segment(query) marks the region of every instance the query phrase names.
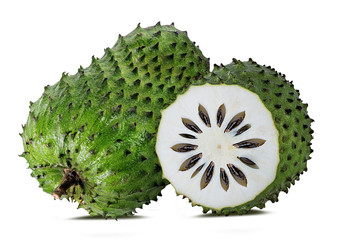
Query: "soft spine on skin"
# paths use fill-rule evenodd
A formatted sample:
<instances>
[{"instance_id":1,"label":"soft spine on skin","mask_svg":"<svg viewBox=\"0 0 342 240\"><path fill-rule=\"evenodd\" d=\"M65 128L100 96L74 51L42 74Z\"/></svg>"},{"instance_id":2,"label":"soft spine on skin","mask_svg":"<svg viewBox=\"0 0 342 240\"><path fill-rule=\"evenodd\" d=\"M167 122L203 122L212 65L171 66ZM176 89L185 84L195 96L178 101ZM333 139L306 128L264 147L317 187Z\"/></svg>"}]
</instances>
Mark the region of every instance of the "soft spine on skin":
<instances>
[{"instance_id":1,"label":"soft spine on skin","mask_svg":"<svg viewBox=\"0 0 342 240\"><path fill-rule=\"evenodd\" d=\"M273 120L279 133L279 151L280 161L278 166L275 180L253 200L238 206L225 208L221 210L217 210L202 206L204 214L211 210L215 214L223 215L238 214L247 214L253 207L264 208L267 201L277 202L280 191L287 193L291 185L294 185L296 180L299 180L300 175L307 170L307 161L311 159L310 155L313 151L311 147L311 143L313 131L311 128L312 119L308 116L307 107L309 105L303 103L299 97L299 91L295 89L292 83L286 80L284 74L279 73L269 66L261 66L251 59L245 62L234 59L232 63L225 66L214 65L214 70L199 81L194 83L194 85L202 85L208 83L216 85L224 84L231 85L238 85L247 89L257 94L260 98L266 107L272 114Z\"/></svg>"},{"instance_id":2,"label":"soft spine on skin","mask_svg":"<svg viewBox=\"0 0 342 240\"><path fill-rule=\"evenodd\" d=\"M191 82L195 82L209 71L209 62L188 38L186 33L176 29L173 25L163 26L159 24L145 29L139 26L125 37L120 36L113 48L107 48L103 57L99 59L94 57L89 67L85 68L80 67L75 75L63 74L61 80L53 86L46 86L42 97L30 105L30 114L21 134L25 151L21 156L27 159L33 176L37 179L41 188L46 192L52 194L57 198L67 198L78 202L80 208L84 208L92 215L116 218L123 215L130 215L143 205L157 199L166 182L162 180L162 175L156 154L154 150L155 138L160 118L160 110L172 103L178 94L186 90Z\"/></svg>"}]
</instances>

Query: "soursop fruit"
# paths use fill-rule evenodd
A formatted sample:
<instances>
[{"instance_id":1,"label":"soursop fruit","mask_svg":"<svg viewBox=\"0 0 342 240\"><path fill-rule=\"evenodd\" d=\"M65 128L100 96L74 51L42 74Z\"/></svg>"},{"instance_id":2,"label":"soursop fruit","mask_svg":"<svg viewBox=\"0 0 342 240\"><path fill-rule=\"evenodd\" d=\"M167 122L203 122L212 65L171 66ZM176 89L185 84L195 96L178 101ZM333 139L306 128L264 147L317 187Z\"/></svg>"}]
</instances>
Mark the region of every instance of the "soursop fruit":
<instances>
[{"instance_id":1,"label":"soursop fruit","mask_svg":"<svg viewBox=\"0 0 342 240\"><path fill-rule=\"evenodd\" d=\"M276 72L273 68L259 65L251 59L247 62L243 62L233 59L232 63L226 66L215 66L213 71L199 81L194 82L187 92L179 95L176 101L163 111L157 138L156 149L163 171L163 177L170 181L178 193L187 197L192 203L203 207L203 212L211 212L224 215L246 213L253 207L264 208L267 201L277 202L280 191L288 192L288 188L298 180L300 175L307 170L307 162L310 158L312 134L311 124L312 120L307 114L307 104L303 104L299 97L299 91L295 90L293 84L285 79L285 75Z\"/></svg>"},{"instance_id":2,"label":"soursop fruit","mask_svg":"<svg viewBox=\"0 0 342 240\"><path fill-rule=\"evenodd\" d=\"M157 198L166 183L163 179L155 149L156 136L161 116L160 110L165 108L175 100L178 94L183 93L191 83L196 81L209 71L209 61L188 37L186 32L176 29L173 25L163 26L159 23L152 27L144 28L138 27L125 37L120 36L113 48L107 48L103 57L99 59L94 57L89 67L85 68L80 67L76 75L63 74L59 82L52 86L46 86L43 95L35 102L30 104L30 112L26 123L23 127L22 137L25 151L22 155L27 161L33 177L37 179L42 189L56 198L67 198L78 202L80 208L84 208L92 215L116 218L123 215L130 215L137 209Z\"/></svg>"}]
</instances>

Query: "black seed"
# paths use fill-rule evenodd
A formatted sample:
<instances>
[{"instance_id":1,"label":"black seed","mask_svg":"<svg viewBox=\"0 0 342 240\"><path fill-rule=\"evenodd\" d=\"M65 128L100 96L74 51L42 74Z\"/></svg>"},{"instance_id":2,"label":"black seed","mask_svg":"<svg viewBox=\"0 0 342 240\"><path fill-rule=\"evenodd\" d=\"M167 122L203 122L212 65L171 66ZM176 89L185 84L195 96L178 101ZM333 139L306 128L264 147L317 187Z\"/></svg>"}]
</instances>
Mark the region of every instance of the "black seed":
<instances>
[{"instance_id":1,"label":"black seed","mask_svg":"<svg viewBox=\"0 0 342 240\"><path fill-rule=\"evenodd\" d=\"M192 178L196 176L201 170L205 164L203 164L197 168L193 173L191 177Z\"/></svg>"},{"instance_id":2,"label":"black seed","mask_svg":"<svg viewBox=\"0 0 342 240\"><path fill-rule=\"evenodd\" d=\"M194 145L186 143L180 143L182 144L177 144L171 147L171 149L172 149L177 152L187 152L192 151L198 148L198 146L196 145Z\"/></svg>"},{"instance_id":3,"label":"black seed","mask_svg":"<svg viewBox=\"0 0 342 240\"><path fill-rule=\"evenodd\" d=\"M189 158L183 162L179 169L179 171L184 171L188 170L194 166L202 157L202 153L198 153L200 154L197 154Z\"/></svg>"},{"instance_id":4,"label":"black seed","mask_svg":"<svg viewBox=\"0 0 342 240\"><path fill-rule=\"evenodd\" d=\"M148 159L144 156L141 156L140 159L142 162Z\"/></svg>"},{"instance_id":5,"label":"black seed","mask_svg":"<svg viewBox=\"0 0 342 240\"><path fill-rule=\"evenodd\" d=\"M245 112L239 112L241 113L236 114L231 120L228 124L225 130L225 132L229 132L233 129L240 125L243 120L244 120L245 116Z\"/></svg>"},{"instance_id":6,"label":"black seed","mask_svg":"<svg viewBox=\"0 0 342 240\"><path fill-rule=\"evenodd\" d=\"M90 150L89 152L90 154L94 154L95 153L94 150Z\"/></svg>"},{"instance_id":7,"label":"black seed","mask_svg":"<svg viewBox=\"0 0 342 240\"><path fill-rule=\"evenodd\" d=\"M240 161L249 166L253 168L257 168L257 169L259 168L253 161L248 158L244 157L237 157Z\"/></svg>"},{"instance_id":8,"label":"black seed","mask_svg":"<svg viewBox=\"0 0 342 240\"><path fill-rule=\"evenodd\" d=\"M227 164L229 170L232 175L237 182L241 185L246 187L247 185L247 180L243 172L235 166L232 164Z\"/></svg>"},{"instance_id":9,"label":"black seed","mask_svg":"<svg viewBox=\"0 0 342 240\"><path fill-rule=\"evenodd\" d=\"M281 105L280 104L276 104L273 106L277 109L280 109L281 107Z\"/></svg>"},{"instance_id":10,"label":"black seed","mask_svg":"<svg viewBox=\"0 0 342 240\"><path fill-rule=\"evenodd\" d=\"M241 134L251 128L251 125L249 124L247 124L245 125L239 129L235 135L236 136L240 135Z\"/></svg>"},{"instance_id":11,"label":"black seed","mask_svg":"<svg viewBox=\"0 0 342 240\"><path fill-rule=\"evenodd\" d=\"M222 124L222 123L224 120L226 112L226 109L224 104L222 104L219 108L217 112L217 124L220 128Z\"/></svg>"},{"instance_id":12,"label":"black seed","mask_svg":"<svg viewBox=\"0 0 342 240\"><path fill-rule=\"evenodd\" d=\"M189 134L181 133L183 134L178 134L181 136L185 138L194 139L198 139L194 136Z\"/></svg>"},{"instance_id":13,"label":"black seed","mask_svg":"<svg viewBox=\"0 0 342 240\"><path fill-rule=\"evenodd\" d=\"M226 191L228 190L229 186L229 180L227 175L224 169L222 168L220 168L220 181L222 188Z\"/></svg>"},{"instance_id":14,"label":"black seed","mask_svg":"<svg viewBox=\"0 0 342 240\"><path fill-rule=\"evenodd\" d=\"M190 130L197 133L201 134L202 132L200 128L193 122L190 120L186 118L182 118L182 121L185 126L186 127Z\"/></svg>"},{"instance_id":15,"label":"black seed","mask_svg":"<svg viewBox=\"0 0 342 240\"><path fill-rule=\"evenodd\" d=\"M201 190L205 188L208 185L212 178L214 170L214 167L215 165L213 161L211 161L209 165L206 169L202 176L200 184L200 188Z\"/></svg>"},{"instance_id":16,"label":"black seed","mask_svg":"<svg viewBox=\"0 0 342 240\"><path fill-rule=\"evenodd\" d=\"M93 141L94 139L94 134L92 134L89 138L90 141Z\"/></svg>"},{"instance_id":17,"label":"black seed","mask_svg":"<svg viewBox=\"0 0 342 240\"><path fill-rule=\"evenodd\" d=\"M207 127L211 127L210 119L208 114L205 108L200 104L199 105L198 109L199 115L202 120L206 125Z\"/></svg>"},{"instance_id":18,"label":"black seed","mask_svg":"<svg viewBox=\"0 0 342 240\"><path fill-rule=\"evenodd\" d=\"M233 144L234 147L239 148L254 148L258 147L262 145L267 141L265 140L256 138L254 139L250 139Z\"/></svg>"}]
</instances>

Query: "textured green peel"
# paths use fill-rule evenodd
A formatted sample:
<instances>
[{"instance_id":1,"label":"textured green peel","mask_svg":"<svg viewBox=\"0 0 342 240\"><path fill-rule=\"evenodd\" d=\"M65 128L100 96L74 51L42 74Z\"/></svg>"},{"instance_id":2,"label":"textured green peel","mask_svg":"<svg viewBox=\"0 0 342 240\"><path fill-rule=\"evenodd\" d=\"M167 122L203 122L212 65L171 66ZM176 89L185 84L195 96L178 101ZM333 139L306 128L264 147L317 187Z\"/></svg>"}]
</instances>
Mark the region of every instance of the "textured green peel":
<instances>
[{"instance_id":1,"label":"textured green peel","mask_svg":"<svg viewBox=\"0 0 342 240\"><path fill-rule=\"evenodd\" d=\"M25 152L21 155L27 160L33 177L37 178L42 189L58 198L67 198L78 202L80 208L86 209L90 214L116 218L123 215L131 215L138 208L152 200L156 200L166 183L162 178L162 174L154 148L156 134L160 117L160 111L172 103L178 94L184 92L192 82L196 81L209 70L209 62L189 39L186 33L176 29L173 25L163 26L159 24L144 29L139 26L125 37L120 36L113 48L107 48L103 57L99 59L93 56L91 65L86 68L80 67L75 75L63 74L59 82L52 86L46 86L40 99L30 105L30 113L21 135L23 140Z\"/></svg>"},{"instance_id":2,"label":"textured green peel","mask_svg":"<svg viewBox=\"0 0 342 240\"><path fill-rule=\"evenodd\" d=\"M168 181L162 178L162 170L155 150L162 110L166 109L192 86L214 85L219 86L236 85L257 95L265 108L270 112L278 137L279 155L279 163L275 167L276 171L274 180L253 199L233 207L216 208L193 202L192 204L202 206L204 214L209 211L219 215L245 214L254 207L264 208L267 201L277 202L280 191L288 192L289 187L307 170L307 162L310 158L312 134L311 124L313 120L308 116L307 107L299 97L299 93L283 74L276 72L273 68L259 65L251 59L245 62L234 59L230 65L214 66L213 71L209 73L209 61L188 37L186 33L175 28L173 24L165 26L157 25L142 29L139 24L136 29L124 37L120 35L113 48L106 48L104 56L100 58L93 57L90 66L86 68L80 67L75 75L63 73L59 82L52 86L45 86L43 95L35 102L31 102L29 115L21 135L24 145L24 151L22 155L27 161L33 177L37 179L41 188L56 198L67 198L79 203L79 208L85 208L92 216L117 217L134 214L136 209L157 198ZM224 116L231 110L221 103L215 106L216 119L209 116L212 111L199 103L196 107L198 118L196 123L185 115L178 119L186 131L176 134L184 140L166 147L175 153L184 154L196 150L199 146L191 143L201 139L197 135L204 133L205 129L222 125L225 134L242 135L254 127L247 122L243 122L247 113L241 110L229 118ZM220 191L228 192L236 181L245 190L249 183L248 176L231 162L223 167L215 164L214 160L207 164L202 164L202 153L196 153L183 159L177 170L183 173L190 173L189 182L199 178L199 191L206 191L214 181L219 181ZM266 142L260 135L233 143L234 148L257 148ZM248 168L259 169L258 162L248 156L239 156L236 158ZM219 178L213 178L215 170L220 172ZM221 145L217 145L217 149L221 149Z\"/></svg>"}]
</instances>

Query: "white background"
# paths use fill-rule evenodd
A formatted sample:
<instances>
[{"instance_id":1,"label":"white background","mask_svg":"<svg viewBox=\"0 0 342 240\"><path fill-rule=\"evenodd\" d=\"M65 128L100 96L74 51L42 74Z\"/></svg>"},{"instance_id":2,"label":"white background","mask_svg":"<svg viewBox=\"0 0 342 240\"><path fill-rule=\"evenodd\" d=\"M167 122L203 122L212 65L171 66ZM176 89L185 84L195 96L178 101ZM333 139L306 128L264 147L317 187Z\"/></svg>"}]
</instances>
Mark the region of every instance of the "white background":
<instances>
[{"instance_id":1,"label":"white background","mask_svg":"<svg viewBox=\"0 0 342 240\"><path fill-rule=\"evenodd\" d=\"M342 166L341 149L342 57L341 38L342 8L338 1L214 1L149 1L145 0L135 1L12 1L0 2L0 146L1 176L0 203L1 239L176 239L304 239L321 238L341 239L341 174ZM315 121L313 127L315 131L313 144L314 152L308 164L309 171L290 190L289 194L280 193L280 202L273 204L268 202L264 210L253 210L249 215L241 216L220 217L202 214L199 207L192 208L185 198L177 197L171 185L163 190L163 197L142 209L134 217L122 218L117 221L98 218L89 218L85 211L76 209L77 205L65 201L56 201L40 189L36 180L31 177L25 159L17 157L23 150L21 139L18 134L27 117L29 102L39 99L45 85L57 82L64 71L74 75L80 65L85 67L90 64L91 56L102 57L104 48L113 46L119 34L126 35L140 22L144 28L159 21L163 24L174 22L177 28L188 31L189 37L199 45L205 56L210 57L212 64L229 64L233 56L244 61L251 57L260 64L270 65L286 75L288 80L293 80L296 88L300 89L302 101L309 103L309 114Z\"/></svg>"}]
</instances>

